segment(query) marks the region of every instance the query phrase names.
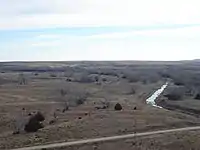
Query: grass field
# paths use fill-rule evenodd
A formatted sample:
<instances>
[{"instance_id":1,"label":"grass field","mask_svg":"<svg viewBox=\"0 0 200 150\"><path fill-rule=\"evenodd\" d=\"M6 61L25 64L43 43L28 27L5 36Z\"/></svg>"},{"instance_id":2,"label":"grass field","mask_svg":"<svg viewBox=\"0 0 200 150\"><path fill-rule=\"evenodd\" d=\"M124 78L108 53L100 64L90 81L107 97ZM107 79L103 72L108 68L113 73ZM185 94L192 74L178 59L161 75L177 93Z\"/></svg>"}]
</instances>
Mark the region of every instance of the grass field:
<instances>
[{"instance_id":1,"label":"grass field","mask_svg":"<svg viewBox=\"0 0 200 150\"><path fill-rule=\"evenodd\" d=\"M0 149L6 149L57 142L97 137L117 135L128 133L139 132L199 125L198 113L189 114L187 109L182 109L182 107L191 109L200 110L200 101L194 99L199 89L198 80L200 72L198 70L199 66L196 61L192 62L128 62L26 62L20 62L0 63ZM162 135L158 141L152 137L153 145L149 140L141 139L134 141L139 145L138 149L156 149L167 138L170 146L165 149L175 149L174 143L186 140L180 136L179 140L170 137L174 135ZM45 119L43 123L44 127L36 132L28 133L22 130L32 114L39 111L44 115ZM162 86L166 81L170 81L169 88L158 100L158 104L169 106L168 109L160 109L147 105L145 100L156 90ZM119 141L116 145L112 143L103 144L97 148L101 149L116 149L121 145L134 146L133 141ZM173 88L176 86L176 90L172 91L181 91L182 98L176 101L168 100L164 95L170 93L169 89ZM114 109L116 103L120 103L123 109L119 112ZM19 134L13 134L17 127L21 129ZM79 149L93 149L93 145L89 148L87 146ZM166 103L160 103L163 99ZM187 90L191 91L190 96ZM182 84L177 86L177 82ZM179 106L175 110L174 106ZM139 141L143 141L141 145ZM186 149L188 143L186 142Z\"/></svg>"}]
</instances>

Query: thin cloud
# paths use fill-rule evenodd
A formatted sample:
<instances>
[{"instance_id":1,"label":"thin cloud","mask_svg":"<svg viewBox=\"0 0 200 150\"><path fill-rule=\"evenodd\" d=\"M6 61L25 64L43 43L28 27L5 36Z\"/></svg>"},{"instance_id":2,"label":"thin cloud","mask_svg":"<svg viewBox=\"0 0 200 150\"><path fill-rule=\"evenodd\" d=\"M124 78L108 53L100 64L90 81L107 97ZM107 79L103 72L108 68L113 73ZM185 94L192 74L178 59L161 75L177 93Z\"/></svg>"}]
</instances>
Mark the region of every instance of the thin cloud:
<instances>
[{"instance_id":1,"label":"thin cloud","mask_svg":"<svg viewBox=\"0 0 200 150\"><path fill-rule=\"evenodd\" d=\"M187 38L185 39L192 38L200 38L200 26L196 26L198 27L188 27L172 28L159 29L151 30L143 30L124 32L119 32L104 34L99 34L88 36L87 37L87 38L96 39L116 39L120 38L143 37L152 37L156 38L154 37L175 38L182 38L180 39Z\"/></svg>"},{"instance_id":2,"label":"thin cloud","mask_svg":"<svg viewBox=\"0 0 200 150\"><path fill-rule=\"evenodd\" d=\"M199 16L200 18L199 4L198 0L175 0L166 0L162 1L158 0L142 0L138 1L128 0L91 0L50 0L20 0L16 1L10 0L0 1L0 29L16 29L57 27L94 26L129 26L142 25L169 24L193 24L200 23Z\"/></svg>"},{"instance_id":3,"label":"thin cloud","mask_svg":"<svg viewBox=\"0 0 200 150\"><path fill-rule=\"evenodd\" d=\"M60 46L61 44L61 42L57 41L39 41L41 42L34 43L30 43L30 46L37 47L47 47L47 48L51 46Z\"/></svg>"},{"instance_id":4,"label":"thin cloud","mask_svg":"<svg viewBox=\"0 0 200 150\"><path fill-rule=\"evenodd\" d=\"M37 40L52 40L62 38L64 37L64 35L58 34L40 34L40 35L33 37Z\"/></svg>"},{"instance_id":5,"label":"thin cloud","mask_svg":"<svg viewBox=\"0 0 200 150\"><path fill-rule=\"evenodd\" d=\"M161 0L138 0L140 1L132 0L41 0L2 0L0 3L0 48L2 52L0 56L0 60L128 60L169 60L192 59L200 57L200 46L199 42L200 36L200 26L196 26L200 23L199 1L195 0ZM143 29L136 31L129 28L135 28L142 27ZM122 31L120 28L128 29ZM67 31L58 30L61 28ZM104 27L102 28L93 28L95 27Z\"/></svg>"}]
</instances>

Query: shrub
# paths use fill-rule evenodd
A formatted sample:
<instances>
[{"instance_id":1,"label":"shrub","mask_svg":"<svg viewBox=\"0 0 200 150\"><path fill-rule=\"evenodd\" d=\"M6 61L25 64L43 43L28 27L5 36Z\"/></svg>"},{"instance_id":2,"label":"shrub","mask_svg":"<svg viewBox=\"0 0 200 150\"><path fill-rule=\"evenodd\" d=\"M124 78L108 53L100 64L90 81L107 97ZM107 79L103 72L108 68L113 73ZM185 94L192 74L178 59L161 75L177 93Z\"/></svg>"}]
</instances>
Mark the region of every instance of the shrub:
<instances>
[{"instance_id":1,"label":"shrub","mask_svg":"<svg viewBox=\"0 0 200 150\"><path fill-rule=\"evenodd\" d=\"M97 76L94 77L95 82L98 82L99 81L99 77Z\"/></svg>"},{"instance_id":2,"label":"shrub","mask_svg":"<svg viewBox=\"0 0 200 150\"><path fill-rule=\"evenodd\" d=\"M166 97L170 100L181 100L182 99L182 95L178 93L173 92L175 93L170 93L165 95L165 97Z\"/></svg>"},{"instance_id":3,"label":"shrub","mask_svg":"<svg viewBox=\"0 0 200 150\"><path fill-rule=\"evenodd\" d=\"M76 106L84 104L84 103L87 99L88 95L87 91L86 93L73 93L76 94L76 95L71 96L68 101L69 102L69 106Z\"/></svg>"},{"instance_id":4,"label":"shrub","mask_svg":"<svg viewBox=\"0 0 200 150\"><path fill-rule=\"evenodd\" d=\"M67 93L68 92L63 89L61 89L60 92L61 96L63 96L64 97Z\"/></svg>"},{"instance_id":5,"label":"shrub","mask_svg":"<svg viewBox=\"0 0 200 150\"><path fill-rule=\"evenodd\" d=\"M20 131L14 131L12 134L14 135L19 134L20 134Z\"/></svg>"},{"instance_id":6,"label":"shrub","mask_svg":"<svg viewBox=\"0 0 200 150\"><path fill-rule=\"evenodd\" d=\"M27 84L27 80L24 75L23 72L21 75L20 73L18 79L19 85L26 85Z\"/></svg>"},{"instance_id":7,"label":"shrub","mask_svg":"<svg viewBox=\"0 0 200 150\"><path fill-rule=\"evenodd\" d=\"M134 88L132 87L131 86L130 92L128 94L134 95L136 92Z\"/></svg>"},{"instance_id":8,"label":"shrub","mask_svg":"<svg viewBox=\"0 0 200 150\"><path fill-rule=\"evenodd\" d=\"M143 79L142 82L143 84L147 84L147 80L145 79Z\"/></svg>"},{"instance_id":9,"label":"shrub","mask_svg":"<svg viewBox=\"0 0 200 150\"><path fill-rule=\"evenodd\" d=\"M188 87L187 88L185 92L185 95L188 96L194 96L195 94L195 89Z\"/></svg>"},{"instance_id":10,"label":"shrub","mask_svg":"<svg viewBox=\"0 0 200 150\"><path fill-rule=\"evenodd\" d=\"M127 76L123 74L121 77L122 79L126 79L127 77Z\"/></svg>"},{"instance_id":11,"label":"shrub","mask_svg":"<svg viewBox=\"0 0 200 150\"><path fill-rule=\"evenodd\" d=\"M87 97L83 96L82 97L78 97L76 101L77 106L78 105L81 105L86 101Z\"/></svg>"},{"instance_id":12,"label":"shrub","mask_svg":"<svg viewBox=\"0 0 200 150\"><path fill-rule=\"evenodd\" d=\"M64 109L62 111L63 113L67 111L68 109L69 111L69 108L68 103L65 103L64 105Z\"/></svg>"},{"instance_id":13,"label":"shrub","mask_svg":"<svg viewBox=\"0 0 200 150\"><path fill-rule=\"evenodd\" d=\"M72 82L72 79L68 78L65 80L68 82Z\"/></svg>"},{"instance_id":14,"label":"shrub","mask_svg":"<svg viewBox=\"0 0 200 150\"><path fill-rule=\"evenodd\" d=\"M160 73L160 75L164 78L171 78L171 76L169 74L165 73Z\"/></svg>"},{"instance_id":15,"label":"shrub","mask_svg":"<svg viewBox=\"0 0 200 150\"><path fill-rule=\"evenodd\" d=\"M103 83L99 82L96 82L96 85L101 85Z\"/></svg>"},{"instance_id":16,"label":"shrub","mask_svg":"<svg viewBox=\"0 0 200 150\"><path fill-rule=\"evenodd\" d=\"M97 109L106 109L110 107L110 102L109 101L105 99L105 100L101 102L102 104L101 105L94 107Z\"/></svg>"},{"instance_id":17,"label":"shrub","mask_svg":"<svg viewBox=\"0 0 200 150\"><path fill-rule=\"evenodd\" d=\"M121 104L118 103L116 104L114 109L118 111L121 110L122 110L122 108Z\"/></svg>"},{"instance_id":18,"label":"shrub","mask_svg":"<svg viewBox=\"0 0 200 150\"><path fill-rule=\"evenodd\" d=\"M95 108L99 110L100 109L105 109L109 108L109 104L105 104L102 106L96 106Z\"/></svg>"},{"instance_id":19,"label":"shrub","mask_svg":"<svg viewBox=\"0 0 200 150\"><path fill-rule=\"evenodd\" d=\"M106 78L102 78L102 81L105 82L108 80Z\"/></svg>"},{"instance_id":20,"label":"shrub","mask_svg":"<svg viewBox=\"0 0 200 150\"><path fill-rule=\"evenodd\" d=\"M84 75L80 78L79 82L82 83L92 83L93 81L91 77Z\"/></svg>"},{"instance_id":21,"label":"shrub","mask_svg":"<svg viewBox=\"0 0 200 150\"><path fill-rule=\"evenodd\" d=\"M50 125L55 123L57 121L55 120L50 120L49 123Z\"/></svg>"},{"instance_id":22,"label":"shrub","mask_svg":"<svg viewBox=\"0 0 200 150\"><path fill-rule=\"evenodd\" d=\"M129 82L138 82L140 80L138 78L131 76L133 77L128 77Z\"/></svg>"},{"instance_id":23,"label":"shrub","mask_svg":"<svg viewBox=\"0 0 200 150\"><path fill-rule=\"evenodd\" d=\"M200 100L200 94L198 93L195 97L196 100Z\"/></svg>"},{"instance_id":24,"label":"shrub","mask_svg":"<svg viewBox=\"0 0 200 150\"><path fill-rule=\"evenodd\" d=\"M108 107L104 105L102 108L102 109L106 109Z\"/></svg>"},{"instance_id":25,"label":"shrub","mask_svg":"<svg viewBox=\"0 0 200 150\"><path fill-rule=\"evenodd\" d=\"M27 132L36 132L40 129L44 127L43 126L41 122L45 120L45 117L39 112L38 111L35 115L31 116L27 124L25 124L24 130Z\"/></svg>"},{"instance_id":26,"label":"shrub","mask_svg":"<svg viewBox=\"0 0 200 150\"><path fill-rule=\"evenodd\" d=\"M102 108L99 106L94 107L98 110Z\"/></svg>"},{"instance_id":27,"label":"shrub","mask_svg":"<svg viewBox=\"0 0 200 150\"><path fill-rule=\"evenodd\" d=\"M58 76L55 74L49 74L51 75L49 76L54 78Z\"/></svg>"},{"instance_id":28,"label":"shrub","mask_svg":"<svg viewBox=\"0 0 200 150\"><path fill-rule=\"evenodd\" d=\"M174 84L178 86L183 86L185 84L183 82L179 81L175 81Z\"/></svg>"},{"instance_id":29,"label":"shrub","mask_svg":"<svg viewBox=\"0 0 200 150\"><path fill-rule=\"evenodd\" d=\"M106 101L104 102L103 103L103 108L105 109L110 107L110 102Z\"/></svg>"},{"instance_id":30,"label":"shrub","mask_svg":"<svg viewBox=\"0 0 200 150\"><path fill-rule=\"evenodd\" d=\"M40 112L38 112L32 117L37 118L35 119L41 122L45 120L45 119L44 115Z\"/></svg>"}]
</instances>

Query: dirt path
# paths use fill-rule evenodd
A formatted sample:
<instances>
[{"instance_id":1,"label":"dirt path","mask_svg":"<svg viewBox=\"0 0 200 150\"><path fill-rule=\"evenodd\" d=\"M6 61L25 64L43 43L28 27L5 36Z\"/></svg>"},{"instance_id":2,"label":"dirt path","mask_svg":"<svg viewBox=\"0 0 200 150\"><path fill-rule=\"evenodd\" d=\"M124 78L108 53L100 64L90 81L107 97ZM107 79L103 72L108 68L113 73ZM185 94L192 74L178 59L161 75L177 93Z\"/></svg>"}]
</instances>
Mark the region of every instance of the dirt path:
<instances>
[{"instance_id":1,"label":"dirt path","mask_svg":"<svg viewBox=\"0 0 200 150\"><path fill-rule=\"evenodd\" d=\"M93 143L102 142L112 141L126 139L142 136L148 136L156 134L161 134L175 132L187 131L194 130L199 130L200 128L200 126L196 126L198 127L188 127L175 129L163 130L148 132L132 134L129 134L117 136L106 137L98 138L88 139L75 141L69 142L57 143L45 145L36 146L23 148L15 149L11 149L14 150L39 150L43 149L64 147L72 146L76 145L89 144Z\"/></svg>"},{"instance_id":2,"label":"dirt path","mask_svg":"<svg viewBox=\"0 0 200 150\"><path fill-rule=\"evenodd\" d=\"M12 103L4 103L0 104L0 106L13 106L26 105L34 105L45 104L43 105L50 104L61 104L61 102L46 102L42 101L44 102L26 102Z\"/></svg>"}]
</instances>

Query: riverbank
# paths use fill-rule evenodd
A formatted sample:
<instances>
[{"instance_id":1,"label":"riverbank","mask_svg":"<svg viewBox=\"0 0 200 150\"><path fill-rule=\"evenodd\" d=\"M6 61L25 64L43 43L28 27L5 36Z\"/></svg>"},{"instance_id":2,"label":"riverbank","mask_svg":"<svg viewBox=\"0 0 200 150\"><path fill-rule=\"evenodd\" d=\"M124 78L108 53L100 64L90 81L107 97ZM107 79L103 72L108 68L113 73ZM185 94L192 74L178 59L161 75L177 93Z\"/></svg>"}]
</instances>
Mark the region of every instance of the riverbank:
<instances>
[{"instance_id":1,"label":"riverbank","mask_svg":"<svg viewBox=\"0 0 200 150\"><path fill-rule=\"evenodd\" d=\"M195 99L189 95L187 95L187 89L183 86L178 86L173 84L175 83L170 83L167 88L155 101L156 104L161 107L165 109L170 110L187 114L197 117L200 117L200 113L199 106L200 108L199 100ZM168 99L165 95L171 94L172 96L173 94L173 92L175 96L177 93L178 97L180 94L180 98L175 100L173 99Z\"/></svg>"},{"instance_id":2,"label":"riverbank","mask_svg":"<svg viewBox=\"0 0 200 150\"><path fill-rule=\"evenodd\" d=\"M196 117L200 117L200 110L198 109L190 108L181 106L177 104L169 104L171 103L166 101L168 100L163 100L162 98L158 98L160 99L156 100L156 104L160 106L165 109L179 112L195 116Z\"/></svg>"}]
</instances>

